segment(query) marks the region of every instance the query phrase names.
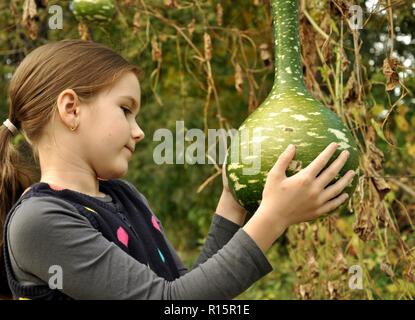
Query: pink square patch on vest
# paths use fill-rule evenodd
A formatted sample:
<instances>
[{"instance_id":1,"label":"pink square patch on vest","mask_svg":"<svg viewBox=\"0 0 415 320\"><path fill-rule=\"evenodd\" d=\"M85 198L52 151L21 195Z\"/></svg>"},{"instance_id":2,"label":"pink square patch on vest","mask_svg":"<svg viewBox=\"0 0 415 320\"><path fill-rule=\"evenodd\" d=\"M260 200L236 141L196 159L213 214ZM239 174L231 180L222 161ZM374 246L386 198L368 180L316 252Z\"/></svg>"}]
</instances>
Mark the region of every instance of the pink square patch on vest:
<instances>
[{"instance_id":1,"label":"pink square patch on vest","mask_svg":"<svg viewBox=\"0 0 415 320\"><path fill-rule=\"evenodd\" d=\"M128 243L129 239L128 233L121 227L120 226L117 230L117 237L119 241L127 247L128 247Z\"/></svg>"}]
</instances>

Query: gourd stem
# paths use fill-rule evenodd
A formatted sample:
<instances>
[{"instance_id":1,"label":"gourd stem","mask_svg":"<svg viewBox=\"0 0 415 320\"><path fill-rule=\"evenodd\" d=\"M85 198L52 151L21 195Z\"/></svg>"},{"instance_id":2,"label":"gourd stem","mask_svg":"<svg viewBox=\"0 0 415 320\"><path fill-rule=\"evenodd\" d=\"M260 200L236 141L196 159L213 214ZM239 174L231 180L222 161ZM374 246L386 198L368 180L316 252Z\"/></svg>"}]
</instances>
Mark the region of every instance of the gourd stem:
<instances>
[{"instance_id":1,"label":"gourd stem","mask_svg":"<svg viewBox=\"0 0 415 320\"><path fill-rule=\"evenodd\" d=\"M306 91L304 81L300 56L299 26L298 15L298 0L271 0L271 8L273 20L273 30L275 50L275 75L273 92L279 92L287 90L287 88L295 88L301 91Z\"/></svg>"}]
</instances>

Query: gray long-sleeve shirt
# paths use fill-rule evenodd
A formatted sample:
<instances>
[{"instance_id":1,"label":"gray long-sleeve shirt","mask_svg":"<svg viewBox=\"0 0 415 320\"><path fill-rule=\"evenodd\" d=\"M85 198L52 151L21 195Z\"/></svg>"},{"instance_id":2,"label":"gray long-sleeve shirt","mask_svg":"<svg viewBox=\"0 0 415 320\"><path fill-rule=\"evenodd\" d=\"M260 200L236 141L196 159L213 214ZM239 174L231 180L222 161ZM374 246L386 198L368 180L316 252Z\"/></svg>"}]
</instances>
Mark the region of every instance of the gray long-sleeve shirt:
<instances>
[{"instance_id":1,"label":"gray long-sleeve shirt","mask_svg":"<svg viewBox=\"0 0 415 320\"><path fill-rule=\"evenodd\" d=\"M55 271L49 267L56 265L62 268L62 291L73 298L80 299L232 299L244 291L256 281L271 271L272 267L265 256L256 244L242 228L227 219L215 214L205 243L201 253L190 271L186 269L169 241L166 239L181 276L173 281L168 281L158 276L150 269L130 256L92 227L89 221L79 213L71 204L54 197L30 197L22 202L13 212L8 227L8 245L13 270L18 281L28 284L47 285ZM110 196L96 198L111 204L112 200ZM144 196L130 184L133 189L148 203ZM164 235L162 224L161 229Z\"/></svg>"}]
</instances>

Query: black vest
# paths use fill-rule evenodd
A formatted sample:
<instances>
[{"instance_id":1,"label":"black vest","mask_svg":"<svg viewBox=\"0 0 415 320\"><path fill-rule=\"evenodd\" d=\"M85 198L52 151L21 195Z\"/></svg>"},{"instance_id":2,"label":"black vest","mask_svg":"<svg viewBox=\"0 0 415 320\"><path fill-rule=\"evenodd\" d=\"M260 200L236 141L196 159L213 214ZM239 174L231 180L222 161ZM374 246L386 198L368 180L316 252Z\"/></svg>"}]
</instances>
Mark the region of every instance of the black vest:
<instances>
[{"instance_id":1,"label":"black vest","mask_svg":"<svg viewBox=\"0 0 415 320\"><path fill-rule=\"evenodd\" d=\"M4 257L9 285L15 298L40 299L54 300L72 299L57 289L52 289L47 286L23 286L17 281L12 270L7 239L7 228L12 212L25 198L35 197L53 196L66 201L73 205L79 213L88 219L93 227L99 231L107 239L117 245L128 254L151 269L159 276L167 280L171 281L179 277L179 272L155 217L136 191L123 181L119 179L99 180L100 191L111 196L116 208L100 200L82 193L67 189L58 190L43 182L33 184L29 190L23 194L10 210L5 222L4 235Z\"/></svg>"}]
</instances>

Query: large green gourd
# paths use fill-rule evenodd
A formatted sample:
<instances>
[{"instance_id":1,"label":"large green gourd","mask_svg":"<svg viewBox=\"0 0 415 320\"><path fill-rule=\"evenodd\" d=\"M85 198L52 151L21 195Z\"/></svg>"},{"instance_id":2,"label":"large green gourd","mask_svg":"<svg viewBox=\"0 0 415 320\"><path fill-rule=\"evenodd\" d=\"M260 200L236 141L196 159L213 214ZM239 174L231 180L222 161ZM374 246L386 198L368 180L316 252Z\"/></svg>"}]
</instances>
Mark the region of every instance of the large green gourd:
<instances>
[{"instance_id":1,"label":"large green gourd","mask_svg":"<svg viewBox=\"0 0 415 320\"><path fill-rule=\"evenodd\" d=\"M332 142L336 142L340 145L328 165L337 158L341 151L347 150L351 153L347 162L336 179L343 175L349 170L357 170L359 161L357 148L353 136L337 116L309 93L304 84L302 69L300 62L300 49L298 25L298 5L297 0L272 0L272 11L275 47L275 74L274 85L270 93L263 103L242 123L238 130L238 139L232 139L226 162L226 172L231 190L238 202L252 214L256 211L262 198L262 193L268 173L280 155L289 144L296 144L296 155L287 172L287 176L291 176L309 164ZM357 180L355 176L353 183L345 190L350 194L354 191ZM260 156L260 166L257 170L253 164ZM253 151L260 144L261 149L257 156ZM248 135L249 139L244 139L244 134ZM261 135L254 136L260 130Z\"/></svg>"}]
</instances>

